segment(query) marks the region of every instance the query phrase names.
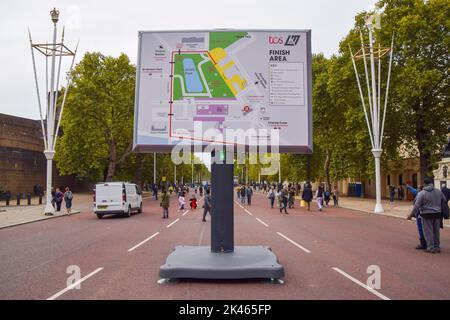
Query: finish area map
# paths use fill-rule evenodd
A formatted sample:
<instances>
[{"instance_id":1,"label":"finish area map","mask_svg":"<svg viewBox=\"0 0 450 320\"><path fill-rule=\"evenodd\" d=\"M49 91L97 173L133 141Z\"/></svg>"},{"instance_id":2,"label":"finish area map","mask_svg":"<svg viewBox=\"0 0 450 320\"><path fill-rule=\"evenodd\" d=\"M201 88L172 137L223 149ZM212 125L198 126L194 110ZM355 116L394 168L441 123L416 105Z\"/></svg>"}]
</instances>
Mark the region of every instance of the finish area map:
<instances>
[{"instance_id":1,"label":"finish area map","mask_svg":"<svg viewBox=\"0 0 450 320\"><path fill-rule=\"evenodd\" d=\"M209 129L215 129L222 134L227 129L244 130L253 129L257 132L263 129L280 131L280 146L293 147L307 147L311 145L311 125L310 76L311 70L310 31L192 31L190 32L139 32L139 41L135 119L135 146L144 147L172 146L182 140L191 140L201 144L216 143L230 143L225 136L222 141L205 139L203 133ZM201 132L193 129L201 123Z\"/></svg>"}]
</instances>

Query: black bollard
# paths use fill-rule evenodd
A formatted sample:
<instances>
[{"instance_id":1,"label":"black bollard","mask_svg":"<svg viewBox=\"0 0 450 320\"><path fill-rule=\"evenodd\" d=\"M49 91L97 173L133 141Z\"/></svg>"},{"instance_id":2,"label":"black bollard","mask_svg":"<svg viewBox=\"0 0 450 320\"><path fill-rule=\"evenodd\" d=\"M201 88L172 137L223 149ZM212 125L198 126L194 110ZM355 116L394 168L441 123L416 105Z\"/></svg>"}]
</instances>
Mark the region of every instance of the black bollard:
<instances>
[{"instance_id":1,"label":"black bollard","mask_svg":"<svg viewBox=\"0 0 450 320\"><path fill-rule=\"evenodd\" d=\"M39 194L39 205L42 205L42 194Z\"/></svg>"},{"instance_id":2,"label":"black bollard","mask_svg":"<svg viewBox=\"0 0 450 320\"><path fill-rule=\"evenodd\" d=\"M31 195L30 192L27 196L27 205L31 205Z\"/></svg>"},{"instance_id":3,"label":"black bollard","mask_svg":"<svg viewBox=\"0 0 450 320\"><path fill-rule=\"evenodd\" d=\"M21 197L20 194L17 194L17 203L16 203L18 207L20 205L20 201Z\"/></svg>"}]
</instances>

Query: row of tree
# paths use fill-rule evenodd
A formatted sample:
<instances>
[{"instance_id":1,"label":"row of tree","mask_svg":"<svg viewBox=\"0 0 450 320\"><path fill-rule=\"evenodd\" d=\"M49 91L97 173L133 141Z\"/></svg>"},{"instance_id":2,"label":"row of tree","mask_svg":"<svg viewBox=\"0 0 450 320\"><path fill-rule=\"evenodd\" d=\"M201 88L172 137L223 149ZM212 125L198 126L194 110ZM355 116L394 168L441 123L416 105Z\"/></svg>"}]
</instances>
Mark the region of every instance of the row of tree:
<instances>
[{"instance_id":1,"label":"row of tree","mask_svg":"<svg viewBox=\"0 0 450 320\"><path fill-rule=\"evenodd\" d=\"M382 163L386 170L387 160L398 160L404 157L420 157L420 177L431 175L434 163L440 159L442 147L446 144L446 131L450 123L450 87L449 83L450 65L449 55L450 49L450 2L446 0L382 0L375 5L381 14L381 29L375 31L375 39L383 46L390 46L392 34L395 36L392 71L383 145L383 156ZM369 12L362 12L355 17L355 25L340 43L339 53L328 58L321 54L314 54L313 59L313 113L314 153L310 156L311 180L320 179L330 185L331 181L352 177L358 179L374 177L374 165L366 123L349 50L349 45L355 53L361 46L360 33L368 43L368 34L364 19ZM307 155L281 155L282 180L302 181L307 179ZM382 61L382 92L385 92L388 66L388 55ZM251 179L257 179L257 170L252 170ZM278 176L271 176L268 180L278 181ZM359 71L363 70L362 61L358 65ZM360 82L365 83L362 71Z\"/></svg>"}]
</instances>

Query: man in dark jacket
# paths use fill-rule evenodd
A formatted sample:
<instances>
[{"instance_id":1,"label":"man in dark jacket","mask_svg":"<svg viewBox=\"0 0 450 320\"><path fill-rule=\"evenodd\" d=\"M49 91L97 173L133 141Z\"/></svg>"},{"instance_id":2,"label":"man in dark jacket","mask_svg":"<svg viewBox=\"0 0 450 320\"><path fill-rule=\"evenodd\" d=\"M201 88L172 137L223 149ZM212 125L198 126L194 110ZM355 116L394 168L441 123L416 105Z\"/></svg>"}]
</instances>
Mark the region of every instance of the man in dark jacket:
<instances>
[{"instance_id":1,"label":"man in dark jacket","mask_svg":"<svg viewBox=\"0 0 450 320\"><path fill-rule=\"evenodd\" d=\"M416 217L420 213L422 220L423 230L427 246L426 252L431 253L440 253L440 229L442 214L441 200L446 198L439 189L434 188L433 181L431 178L427 177L423 180L425 185L422 191L417 195L413 209L408 219L412 219L412 215Z\"/></svg>"},{"instance_id":2,"label":"man in dark jacket","mask_svg":"<svg viewBox=\"0 0 450 320\"><path fill-rule=\"evenodd\" d=\"M307 204L308 209L306 210L310 211L310 202L312 201L313 197L312 188L310 183L308 182L307 182L304 187L304 189L302 195L302 200L304 200Z\"/></svg>"}]
</instances>

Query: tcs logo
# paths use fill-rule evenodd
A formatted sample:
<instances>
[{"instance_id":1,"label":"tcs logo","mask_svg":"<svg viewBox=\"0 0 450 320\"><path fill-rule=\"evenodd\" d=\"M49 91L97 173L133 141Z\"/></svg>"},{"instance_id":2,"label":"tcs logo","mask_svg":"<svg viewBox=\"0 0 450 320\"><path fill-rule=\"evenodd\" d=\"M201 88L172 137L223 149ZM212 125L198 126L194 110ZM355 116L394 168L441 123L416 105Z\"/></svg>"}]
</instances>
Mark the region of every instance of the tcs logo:
<instances>
[{"instance_id":1,"label":"tcs logo","mask_svg":"<svg viewBox=\"0 0 450 320\"><path fill-rule=\"evenodd\" d=\"M269 44L284 44L284 42L283 37L271 36L269 36Z\"/></svg>"}]
</instances>

